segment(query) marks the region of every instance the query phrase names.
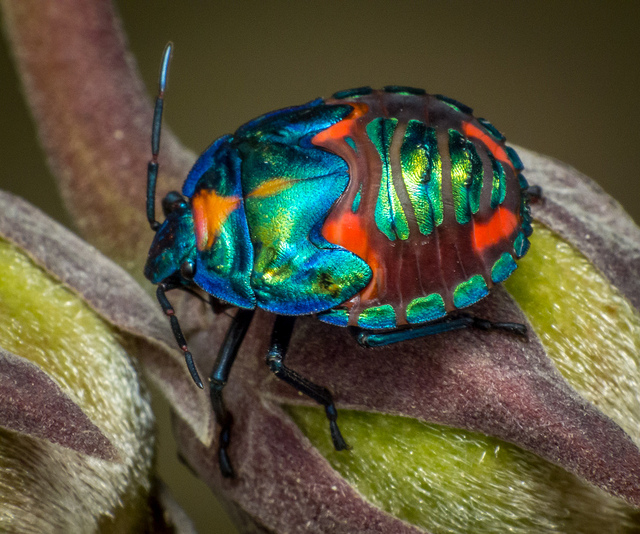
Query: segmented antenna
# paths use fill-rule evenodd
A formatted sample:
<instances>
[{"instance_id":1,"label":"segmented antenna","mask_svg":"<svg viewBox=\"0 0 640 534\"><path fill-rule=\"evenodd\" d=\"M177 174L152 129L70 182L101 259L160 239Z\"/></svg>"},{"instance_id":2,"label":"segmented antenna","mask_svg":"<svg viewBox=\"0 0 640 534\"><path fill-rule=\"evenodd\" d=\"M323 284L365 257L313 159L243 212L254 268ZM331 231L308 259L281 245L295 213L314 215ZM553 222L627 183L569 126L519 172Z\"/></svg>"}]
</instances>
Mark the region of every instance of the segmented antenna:
<instances>
[{"instance_id":1,"label":"segmented antenna","mask_svg":"<svg viewBox=\"0 0 640 534\"><path fill-rule=\"evenodd\" d=\"M152 126L151 139L152 157L148 163L147 176L147 195L146 204L148 221L152 230L157 231L161 224L155 218L155 205L156 185L158 170L158 158L160 142L164 97L167 81L169 64L172 51L173 45L170 41L165 47L159 79L158 93L156 98Z\"/></svg>"}]
</instances>

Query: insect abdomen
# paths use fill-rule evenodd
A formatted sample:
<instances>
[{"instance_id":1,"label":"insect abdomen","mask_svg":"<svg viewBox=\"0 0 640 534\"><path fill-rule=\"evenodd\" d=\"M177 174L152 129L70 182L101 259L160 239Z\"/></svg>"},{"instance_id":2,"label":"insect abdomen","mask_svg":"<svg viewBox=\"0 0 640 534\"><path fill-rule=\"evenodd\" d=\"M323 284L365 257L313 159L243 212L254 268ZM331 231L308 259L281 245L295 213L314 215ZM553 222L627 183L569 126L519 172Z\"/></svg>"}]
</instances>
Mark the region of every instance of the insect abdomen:
<instances>
[{"instance_id":1,"label":"insect abdomen","mask_svg":"<svg viewBox=\"0 0 640 534\"><path fill-rule=\"evenodd\" d=\"M348 301L323 315L321 319L337 324L353 324L368 328L387 328L434 320L451 311L471 305L486 295L493 284L504 280L515 268L515 260L526 251L526 236L521 227L529 222L523 218L519 159L504 145L504 139L493 127L472 117L470 109L450 99L422 94L407 88L392 88L388 91L355 90L362 92L331 100L327 104L351 104L354 110L349 116L314 137L312 142L344 158L349 166L350 179L346 189L330 211L322 229L322 235L329 241L350 250L366 261L373 273L370 283Z\"/></svg>"}]
</instances>

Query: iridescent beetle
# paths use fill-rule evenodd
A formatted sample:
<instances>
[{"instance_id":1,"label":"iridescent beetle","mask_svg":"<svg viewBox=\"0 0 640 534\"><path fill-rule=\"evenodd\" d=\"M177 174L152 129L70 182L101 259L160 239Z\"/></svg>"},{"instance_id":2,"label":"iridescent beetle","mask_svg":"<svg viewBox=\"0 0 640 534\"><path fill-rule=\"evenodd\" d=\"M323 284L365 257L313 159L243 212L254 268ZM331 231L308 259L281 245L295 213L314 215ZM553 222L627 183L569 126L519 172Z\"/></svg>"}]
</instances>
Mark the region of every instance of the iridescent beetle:
<instances>
[{"instance_id":1,"label":"iridescent beetle","mask_svg":"<svg viewBox=\"0 0 640 534\"><path fill-rule=\"evenodd\" d=\"M349 328L361 346L372 347L468 327L505 330L526 336L526 326L515 323L495 323L458 312L485 297L493 285L503 281L516 269L516 260L527 252L531 230L528 197L540 195L539 189L526 185L520 159L490 122L472 117L472 109L454 100L409 87L361 88L339 92L331 98L268 113L240 127L235 134L219 138L197 159L180 192L169 193L163 201L164 223L156 222L154 205L163 100L171 51L170 43L164 53L152 131L152 158L148 166L147 215L155 236L145 269L146 278L158 285L157 295L196 384L203 387L166 292L170 290L200 288L220 302L239 308L219 353L210 377L211 403L220 428L219 461L223 476L234 476L228 452L232 419L223 402L222 389L257 306L277 315L266 360L275 375L324 406L336 450L348 448L336 424L337 412L330 392L285 366L284 360L296 316L314 314L321 321Z\"/></svg>"}]
</instances>

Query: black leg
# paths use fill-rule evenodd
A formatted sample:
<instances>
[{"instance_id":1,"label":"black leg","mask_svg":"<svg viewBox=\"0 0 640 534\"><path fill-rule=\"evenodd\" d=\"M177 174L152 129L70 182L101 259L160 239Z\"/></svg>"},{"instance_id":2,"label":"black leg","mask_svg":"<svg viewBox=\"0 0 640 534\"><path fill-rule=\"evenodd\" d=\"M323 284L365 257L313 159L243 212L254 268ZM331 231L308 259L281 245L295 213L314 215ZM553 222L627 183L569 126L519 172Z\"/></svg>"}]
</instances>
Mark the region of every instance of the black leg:
<instances>
[{"instance_id":1,"label":"black leg","mask_svg":"<svg viewBox=\"0 0 640 534\"><path fill-rule=\"evenodd\" d=\"M475 328L483 330L501 330L523 336L527 334L526 326L520 323L502 322L494 322L464 313L448 317L429 323L407 328L388 331L372 331L354 327L349 329L360 345L367 348L387 345L402 341L428 336L450 331L468 328Z\"/></svg>"},{"instance_id":2,"label":"black leg","mask_svg":"<svg viewBox=\"0 0 640 534\"><path fill-rule=\"evenodd\" d=\"M315 384L284 365L284 361L295 321L295 317L289 316L277 316L273 330L270 348L266 357L266 361L270 369L276 376L289 384L302 393L324 406L327 417L329 421L332 440L336 450L343 450L349 448L342 435L337 424L337 411L331 394L328 389Z\"/></svg>"},{"instance_id":3,"label":"black leg","mask_svg":"<svg viewBox=\"0 0 640 534\"><path fill-rule=\"evenodd\" d=\"M198 387L203 389L203 384L196 369L192 356L189 350L174 310L166 296L166 292L173 289L179 289L182 287L165 283L160 283L157 287L156 295L163 311L170 319L172 331L179 346L184 353L186 363L192 378Z\"/></svg>"},{"instance_id":4,"label":"black leg","mask_svg":"<svg viewBox=\"0 0 640 534\"><path fill-rule=\"evenodd\" d=\"M218 454L219 463L222 475L227 478L231 478L235 476L227 451L230 441L231 428L233 421L231 413L226 409L222 395L222 391L227 382L231 368L236 357L240 346L249 327L255 310L239 309L234 318L219 352L210 377L210 396L217 423L220 427Z\"/></svg>"}]
</instances>

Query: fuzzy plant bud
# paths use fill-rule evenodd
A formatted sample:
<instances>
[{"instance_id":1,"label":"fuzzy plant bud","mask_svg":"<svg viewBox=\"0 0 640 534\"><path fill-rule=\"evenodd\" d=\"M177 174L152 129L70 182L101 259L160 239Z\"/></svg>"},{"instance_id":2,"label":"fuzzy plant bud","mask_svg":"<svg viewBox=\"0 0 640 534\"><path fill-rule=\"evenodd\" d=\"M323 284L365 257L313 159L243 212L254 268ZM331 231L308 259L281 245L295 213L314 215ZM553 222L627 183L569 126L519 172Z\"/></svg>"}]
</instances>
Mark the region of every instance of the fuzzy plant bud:
<instances>
[{"instance_id":1,"label":"fuzzy plant bud","mask_svg":"<svg viewBox=\"0 0 640 534\"><path fill-rule=\"evenodd\" d=\"M148 391L141 379L138 366L132 355L146 346L132 330L121 329L110 322L110 315L121 315L121 325L131 318L130 296L147 297L129 276L66 230L18 198L0 192L0 394L0 531L10 533L191 532L191 527L154 474L154 421Z\"/></svg>"}]
</instances>

